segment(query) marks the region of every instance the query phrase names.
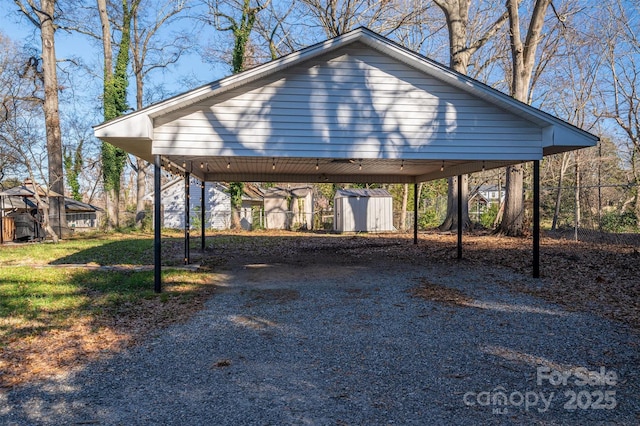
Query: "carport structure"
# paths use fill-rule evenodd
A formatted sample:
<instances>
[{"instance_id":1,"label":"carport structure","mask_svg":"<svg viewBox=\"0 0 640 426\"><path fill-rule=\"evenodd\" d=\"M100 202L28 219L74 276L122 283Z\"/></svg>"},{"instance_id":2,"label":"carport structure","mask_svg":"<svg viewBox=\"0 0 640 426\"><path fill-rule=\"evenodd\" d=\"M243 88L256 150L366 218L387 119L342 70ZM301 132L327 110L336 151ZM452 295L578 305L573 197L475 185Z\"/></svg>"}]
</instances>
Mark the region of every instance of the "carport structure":
<instances>
[{"instance_id":1,"label":"carport structure","mask_svg":"<svg viewBox=\"0 0 640 426\"><path fill-rule=\"evenodd\" d=\"M195 89L95 127L95 136L155 164L155 289L160 292L160 171L162 167L184 174L186 187L192 175L201 181L242 181L388 183L417 183L530 161L534 162L534 276L539 276L539 162L544 156L595 145L599 138L564 121L514 99L477 81L405 48L365 28L357 29L254 68ZM459 219L458 254L461 258L461 223Z\"/></svg>"}]
</instances>

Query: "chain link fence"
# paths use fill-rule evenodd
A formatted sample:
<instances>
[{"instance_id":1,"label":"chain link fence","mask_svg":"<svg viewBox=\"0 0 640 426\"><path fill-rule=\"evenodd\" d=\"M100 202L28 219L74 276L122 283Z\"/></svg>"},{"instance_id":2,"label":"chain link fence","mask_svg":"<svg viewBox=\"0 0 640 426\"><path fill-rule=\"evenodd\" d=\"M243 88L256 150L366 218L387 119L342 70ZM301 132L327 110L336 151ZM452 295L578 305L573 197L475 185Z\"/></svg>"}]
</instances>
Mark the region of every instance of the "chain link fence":
<instances>
[{"instance_id":1,"label":"chain link fence","mask_svg":"<svg viewBox=\"0 0 640 426\"><path fill-rule=\"evenodd\" d=\"M544 232L553 236L597 243L613 243L640 246L640 230L637 211L639 207L636 200L639 189L637 184L619 183L608 183L603 185L561 186L542 186L540 195L541 225ZM330 206L324 209L317 209L312 213L306 213L285 211L265 213L262 209L254 208L243 213L244 229L311 229L319 231L333 231L333 211ZM469 216L474 228L490 231L495 228L500 211L503 187L497 185L497 192L472 197L469 203ZM420 199L418 211L418 231L436 229L445 220L447 211L447 195L439 194ZM531 232L533 220L533 194L530 179L525 179L524 192L524 202L525 208L524 227ZM394 209L393 226L398 231L412 232L414 225L414 212L410 204L403 223L402 212ZM206 211L207 227L214 223L216 229L229 229L231 213L227 211ZM200 213L191 210L191 227L196 229L200 227ZM184 224L176 222L172 227L181 228ZM287 226L275 226L281 222ZM175 216L180 217L182 212Z\"/></svg>"},{"instance_id":2,"label":"chain link fence","mask_svg":"<svg viewBox=\"0 0 640 426\"><path fill-rule=\"evenodd\" d=\"M640 231L636 209L636 196L639 186L632 184L608 184L604 185L567 186L558 188L545 187L541 189L541 219L543 229L549 230L552 234L577 240L598 243L608 243L627 244L636 246L640 245Z\"/></svg>"},{"instance_id":3,"label":"chain link fence","mask_svg":"<svg viewBox=\"0 0 640 426\"><path fill-rule=\"evenodd\" d=\"M610 243L640 246L640 225L638 215L635 211L637 184L617 184L595 185L552 187L541 187L540 199L541 219L541 229L552 236L596 243ZM474 228L489 230L495 229L501 206L500 200L474 196L469 203L469 216ZM421 200L418 212L418 231L437 228L444 220L447 212L447 196L441 195L436 197ZM530 182L525 181L524 192L524 225L525 229L532 233L533 215L533 194ZM413 230L413 211L407 211L404 230L409 231ZM394 211L394 227L402 231L402 212Z\"/></svg>"}]
</instances>

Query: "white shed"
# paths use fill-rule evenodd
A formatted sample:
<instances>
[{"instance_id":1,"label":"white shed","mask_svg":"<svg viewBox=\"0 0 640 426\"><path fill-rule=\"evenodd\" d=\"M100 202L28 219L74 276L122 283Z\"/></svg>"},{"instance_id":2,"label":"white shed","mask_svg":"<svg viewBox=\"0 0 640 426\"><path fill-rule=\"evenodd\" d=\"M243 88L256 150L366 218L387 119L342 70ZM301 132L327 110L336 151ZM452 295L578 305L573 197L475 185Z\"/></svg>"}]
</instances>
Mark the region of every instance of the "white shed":
<instances>
[{"instance_id":1,"label":"white shed","mask_svg":"<svg viewBox=\"0 0 640 426\"><path fill-rule=\"evenodd\" d=\"M277 187L267 189L264 194L265 229L307 229L309 230L313 228L313 191L312 187L308 185L283 188Z\"/></svg>"},{"instance_id":2,"label":"white shed","mask_svg":"<svg viewBox=\"0 0 640 426\"><path fill-rule=\"evenodd\" d=\"M393 223L393 202L391 194L387 191L383 189L342 189L337 191L334 200L334 230L341 232L385 232L394 230Z\"/></svg>"}]
</instances>

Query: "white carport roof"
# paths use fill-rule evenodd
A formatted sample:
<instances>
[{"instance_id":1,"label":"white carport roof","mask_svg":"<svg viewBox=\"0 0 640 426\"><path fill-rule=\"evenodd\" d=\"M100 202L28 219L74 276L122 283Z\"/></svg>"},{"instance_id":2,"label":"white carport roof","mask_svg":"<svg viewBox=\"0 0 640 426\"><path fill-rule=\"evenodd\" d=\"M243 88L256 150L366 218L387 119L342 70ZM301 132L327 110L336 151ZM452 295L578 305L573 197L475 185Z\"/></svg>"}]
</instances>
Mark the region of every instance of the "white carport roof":
<instances>
[{"instance_id":1,"label":"white carport roof","mask_svg":"<svg viewBox=\"0 0 640 426\"><path fill-rule=\"evenodd\" d=\"M185 170L205 181L360 182L413 183L539 159L543 156L595 145L597 137L547 113L520 102L479 82L409 50L365 28L361 28L246 71L203 86L95 127L96 136L152 163L156 154L175 170Z\"/></svg>"}]
</instances>

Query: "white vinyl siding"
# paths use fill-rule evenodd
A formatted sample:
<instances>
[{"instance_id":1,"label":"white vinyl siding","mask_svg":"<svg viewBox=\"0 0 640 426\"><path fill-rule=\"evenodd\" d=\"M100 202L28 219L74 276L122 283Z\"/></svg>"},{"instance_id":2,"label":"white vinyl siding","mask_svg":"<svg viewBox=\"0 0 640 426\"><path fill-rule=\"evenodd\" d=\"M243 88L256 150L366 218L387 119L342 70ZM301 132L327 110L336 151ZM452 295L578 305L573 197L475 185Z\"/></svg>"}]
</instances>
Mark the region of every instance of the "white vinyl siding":
<instances>
[{"instance_id":1,"label":"white vinyl siding","mask_svg":"<svg viewBox=\"0 0 640 426\"><path fill-rule=\"evenodd\" d=\"M350 158L461 159L529 159L542 154L542 129L528 121L412 68L361 44L355 44L327 57L321 57L287 70L267 84L259 80L227 93L215 103L197 104L178 112L182 118L169 116L157 120L154 138L154 153L179 155Z\"/></svg>"}]
</instances>

